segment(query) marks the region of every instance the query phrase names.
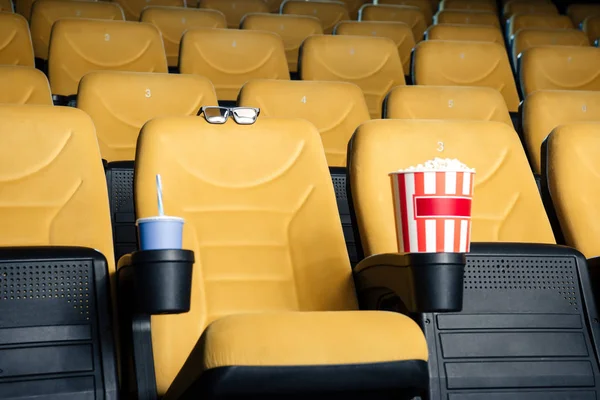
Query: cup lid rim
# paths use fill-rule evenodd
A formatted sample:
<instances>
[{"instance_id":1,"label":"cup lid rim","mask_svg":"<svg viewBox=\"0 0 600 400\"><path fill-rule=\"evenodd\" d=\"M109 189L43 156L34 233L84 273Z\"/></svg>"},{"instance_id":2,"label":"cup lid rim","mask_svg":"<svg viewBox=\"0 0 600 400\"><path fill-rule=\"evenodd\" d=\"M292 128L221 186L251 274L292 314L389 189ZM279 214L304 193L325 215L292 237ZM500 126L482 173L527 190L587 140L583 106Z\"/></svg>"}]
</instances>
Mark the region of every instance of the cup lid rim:
<instances>
[{"instance_id":1,"label":"cup lid rim","mask_svg":"<svg viewBox=\"0 0 600 400\"><path fill-rule=\"evenodd\" d=\"M168 216L154 216L152 217L139 218L135 221L137 226L140 222L159 221L177 221L183 223L184 223L184 219L180 217Z\"/></svg>"}]
</instances>

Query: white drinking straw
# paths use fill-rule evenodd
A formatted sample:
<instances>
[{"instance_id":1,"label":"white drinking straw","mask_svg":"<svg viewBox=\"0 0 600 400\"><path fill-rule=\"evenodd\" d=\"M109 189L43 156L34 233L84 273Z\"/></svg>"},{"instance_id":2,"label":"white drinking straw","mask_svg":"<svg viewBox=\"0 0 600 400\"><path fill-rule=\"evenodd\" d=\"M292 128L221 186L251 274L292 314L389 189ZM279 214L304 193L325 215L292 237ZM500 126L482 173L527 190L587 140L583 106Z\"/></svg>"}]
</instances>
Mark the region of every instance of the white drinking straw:
<instances>
[{"instance_id":1,"label":"white drinking straw","mask_svg":"<svg viewBox=\"0 0 600 400\"><path fill-rule=\"evenodd\" d=\"M163 203L162 188L161 175L157 173L156 178L157 197L158 203L158 208L159 216L164 216L164 208Z\"/></svg>"}]
</instances>

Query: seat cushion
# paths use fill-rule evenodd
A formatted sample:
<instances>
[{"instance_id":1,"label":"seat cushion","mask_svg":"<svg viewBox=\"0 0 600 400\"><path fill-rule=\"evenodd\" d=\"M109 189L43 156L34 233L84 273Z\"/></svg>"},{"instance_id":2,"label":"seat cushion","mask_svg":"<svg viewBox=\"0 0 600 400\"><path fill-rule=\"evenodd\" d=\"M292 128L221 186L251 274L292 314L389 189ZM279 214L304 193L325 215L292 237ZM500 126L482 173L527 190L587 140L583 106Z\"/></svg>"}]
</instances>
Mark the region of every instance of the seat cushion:
<instances>
[{"instance_id":1,"label":"seat cushion","mask_svg":"<svg viewBox=\"0 0 600 400\"><path fill-rule=\"evenodd\" d=\"M330 392L413 389L427 386L427 345L422 331L414 321L403 315L389 312L373 311L347 311L343 312L297 312L233 315L215 321L208 326L180 373L167 393L166 398L177 398L182 395L233 394L266 392L265 394L309 392Z\"/></svg>"}]
</instances>

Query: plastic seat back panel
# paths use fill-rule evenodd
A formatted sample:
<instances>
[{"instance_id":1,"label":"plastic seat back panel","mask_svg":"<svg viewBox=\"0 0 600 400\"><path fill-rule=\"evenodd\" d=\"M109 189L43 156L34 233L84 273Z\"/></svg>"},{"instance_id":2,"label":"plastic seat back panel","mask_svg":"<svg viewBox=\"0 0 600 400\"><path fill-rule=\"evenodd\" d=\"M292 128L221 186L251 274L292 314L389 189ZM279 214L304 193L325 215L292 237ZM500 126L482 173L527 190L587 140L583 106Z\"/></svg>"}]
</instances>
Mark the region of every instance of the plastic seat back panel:
<instances>
[{"instance_id":1,"label":"plastic seat back panel","mask_svg":"<svg viewBox=\"0 0 600 400\"><path fill-rule=\"evenodd\" d=\"M300 73L303 80L333 81L343 81L355 83L362 89L372 118L380 118L383 100L385 96L394 86L405 85L403 67L395 44L390 38L349 36L314 36L307 39L302 45Z\"/></svg>"},{"instance_id":2,"label":"plastic seat back panel","mask_svg":"<svg viewBox=\"0 0 600 400\"><path fill-rule=\"evenodd\" d=\"M29 29L26 19L19 15L7 12L0 12L0 65L9 65L34 66L34 62L33 51Z\"/></svg>"},{"instance_id":3,"label":"plastic seat back panel","mask_svg":"<svg viewBox=\"0 0 600 400\"><path fill-rule=\"evenodd\" d=\"M403 22L410 26L413 32L413 37L417 43L423 40L427 25L425 18L423 14L418 7L410 6L388 5L380 5L366 4L359 10L359 21L382 21Z\"/></svg>"},{"instance_id":4,"label":"plastic seat back panel","mask_svg":"<svg viewBox=\"0 0 600 400\"><path fill-rule=\"evenodd\" d=\"M143 72L167 72L167 62L160 32L155 26L145 23L118 21L84 20L64 19L54 24L52 31L52 37L50 46L49 75L53 95L70 96L77 93L78 84L82 77L89 72L99 70L109 70Z\"/></svg>"},{"instance_id":5,"label":"plastic seat back panel","mask_svg":"<svg viewBox=\"0 0 600 400\"><path fill-rule=\"evenodd\" d=\"M517 112L520 102L508 56L504 47L496 43L484 42L437 41L426 41L421 43L416 47L414 57L413 82L418 85L449 86L480 86L493 88L499 91L503 96L510 112Z\"/></svg>"},{"instance_id":6,"label":"plastic seat back panel","mask_svg":"<svg viewBox=\"0 0 600 400\"><path fill-rule=\"evenodd\" d=\"M123 10L119 4L110 2L71 0L39 0L34 3L32 10L30 26L35 57L47 60L50 42L50 36L53 24L59 19L70 18L102 19L109 20L124 20L125 18Z\"/></svg>"},{"instance_id":7,"label":"plastic seat back panel","mask_svg":"<svg viewBox=\"0 0 600 400\"><path fill-rule=\"evenodd\" d=\"M52 98L48 81L45 75L40 71L32 67L10 66L0 66L0 103L5 104L29 104L52 105Z\"/></svg>"},{"instance_id":8,"label":"plastic seat back panel","mask_svg":"<svg viewBox=\"0 0 600 400\"><path fill-rule=\"evenodd\" d=\"M283 40L275 33L249 30L217 29L193 29L186 33L182 41L180 57L180 69L182 74L195 74L207 77L214 85L219 100L235 101L243 84L252 79L282 79L289 80L290 78Z\"/></svg>"},{"instance_id":9,"label":"plastic seat back panel","mask_svg":"<svg viewBox=\"0 0 600 400\"><path fill-rule=\"evenodd\" d=\"M301 0L285 0L281 6L281 14L306 15L317 17L321 21L323 28L324 34L331 34L335 26L341 21L350 20L351 18L344 2L336 1L311 1L309 2Z\"/></svg>"},{"instance_id":10,"label":"plastic seat back panel","mask_svg":"<svg viewBox=\"0 0 600 400\"><path fill-rule=\"evenodd\" d=\"M245 29L274 32L282 38L284 44L287 61L290 72L297 72L298 64L299 50L302 43L308 36L323 34L323 29L320 20L315 17L304 15L270 14L250 14L245 16L240 29Z\"/></svg>"}]
</instances>

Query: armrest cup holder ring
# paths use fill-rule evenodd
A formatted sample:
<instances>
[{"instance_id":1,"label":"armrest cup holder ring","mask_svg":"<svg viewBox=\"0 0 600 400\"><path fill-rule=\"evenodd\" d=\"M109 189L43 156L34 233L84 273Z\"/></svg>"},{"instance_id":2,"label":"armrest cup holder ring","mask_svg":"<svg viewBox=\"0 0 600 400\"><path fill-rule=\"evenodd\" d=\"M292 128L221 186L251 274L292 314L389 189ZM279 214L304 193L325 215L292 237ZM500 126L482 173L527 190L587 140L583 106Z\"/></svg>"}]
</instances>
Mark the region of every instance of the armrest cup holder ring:
<instances>
[{"instance_id":1,"label":"armrest cup holder ring","mask_svg":"<svg viewBox=\"0 0 600 400\"><path fill-rule=\"evenodd\" d=\"M191 297L192 275L194 260L194 253L188 250L171 249L167 250L151 250L139 251L132 253L130 266L133 270L134 308L136 313L153 315L166 314L175 314L184 313L190 310Z\"/></svg>"},{"instance_id":2,"label":"armrest cup holder ring","mask_svg":"<svg viewBox=\"0 0 600 400\"><path fill-rule=\"evenodd\" d=\"M415 304L419 310L428 310L436 312L458 312L462 310L463 304L464 280L464 271L466 262L465 253L412 253L405 256L409 258L409 263L413 282Z\"/></svg>"}]
</instances>

